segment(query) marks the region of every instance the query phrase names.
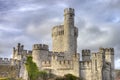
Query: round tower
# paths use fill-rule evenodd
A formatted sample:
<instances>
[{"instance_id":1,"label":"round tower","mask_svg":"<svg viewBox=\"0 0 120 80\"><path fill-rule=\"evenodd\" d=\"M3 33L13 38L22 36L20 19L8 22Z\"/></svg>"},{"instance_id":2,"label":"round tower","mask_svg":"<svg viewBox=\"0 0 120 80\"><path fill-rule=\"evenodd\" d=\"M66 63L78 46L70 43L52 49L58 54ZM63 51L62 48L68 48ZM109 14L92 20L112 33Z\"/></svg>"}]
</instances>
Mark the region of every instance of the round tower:
<instances>
[{"instance_id":1,"label":"round tower","mask_svg":"<svg viewBox=\"0 0 120 80\"><path fill-rule=\"evenodd\" d=\"M41 64L43 60L47 60L48 56L47 57L48 53L49 49L48 50L48 45L42 44L34 44L33 47L32 54L33 62L35 62L38 68L41 69Z\"/></svg>"},{"instance_id":2,"label":"round tower","mask_svg":"<svg viewBox=\"0 0 120 80\"><path fill-rule=\"evenodd\" d=\"M74 18L75 14L74 13L74 9L72 8L66 8L64 11L64 51L69 53L73 54L77 52L77 42L78 30L74 25Z\"/></svg>"}]
</instances>

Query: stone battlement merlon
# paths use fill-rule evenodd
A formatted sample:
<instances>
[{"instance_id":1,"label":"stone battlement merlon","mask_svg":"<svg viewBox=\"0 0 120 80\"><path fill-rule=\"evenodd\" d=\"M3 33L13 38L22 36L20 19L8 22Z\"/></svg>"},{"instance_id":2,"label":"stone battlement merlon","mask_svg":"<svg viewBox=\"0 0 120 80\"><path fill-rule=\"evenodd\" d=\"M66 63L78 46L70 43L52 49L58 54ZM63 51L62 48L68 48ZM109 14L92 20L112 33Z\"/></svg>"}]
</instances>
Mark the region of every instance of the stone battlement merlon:
<instances>
[{"instance_id":1,"label":"stone battlement merlon","mask_svg":"<svg viewBox=\"0 0 120 80\"><path fill-rule=\"evenodd\" d=\"M10 65L12 60L13 59L7 58L0 58L0 65Z\"/></svg>"},{"instance_id":2,"label":"stone battlement merlon","mask_svg":"<svg viewBox=\"0 0 120 80\"><path fill-rule=\"evenodd\" d=\"M105 51L105 55L107 53L111 53L111 55L114 55L114 48L99 48L99 52L104 53Z\"/></svg>"},{"instance_id":3,"label":"stone battlement merlon","mask_svg":"<svg viewBox=\"0 0 120 80\"><path fill-rule=\"evenodd\" d=\"M72 8L67 8L65 9L64 10L64 15L69 14L71 14L76 15L74 13L74 9Z\"/></svg>"},{"instance_id":4,"label":"stone battlement merlon","mask_svg":"<svg viewBox=\"0 0 120 80\"><path fill-rule=\"evenodd\" d=\"M114 48L99 48L99 51L103 50L111 52L114 52Z\"/></svg>"},{"instance_id":5,"label":"stone battlement merlon","mask_svg":"<svg viewBox=\"0 0 120 80\"><path fill-rule=\"evenodd\" d=\"M0 58L0 61L9 61L11 59L7 58Z\"/></svg>"},{"instance_id":6,"label":"stone battlement merlon","mask_svg":"<svg viewBox=\"0 0 120 80\"><path fill-rule=\"evenodd\" d=\"M24 50L24 45L21 45L21 43L17 43L19 44L15 47L13 47L13 51L16 52L14 51L22 52L20 51Z\"/></svg>"},{"instance_id":7,"label":"stone battlement merlon","mask_svg":"<svg viewBox=\"0 0 120 80\"><path fill-rule=\"evenodd\" d=\"M82 56L90 56L91 55L91 51L88 49L83 49L82 52Z\"/></svg>"},{"instance_id":8,"label":"stone battlement merlon","mask_svg":"<svg viewBox=\"0 0 120 80\"><path fill-rule=\"evenodd\" d=\"M33 50L49 50L49 49L48 45L44 44L34 44L33 46Z\"/></svg>"},{"instance_id":9,"label":"stone battlement merlon","mask_svg":"<svg viewBox=\"0 0 120 80\"><path fill-rule=\"evenodd\" d=\"M80 64L81 68L86 68L91 67L91 61L80 61Z\"/></svg>"},{"instance_id":10,"label":"stone battlement merlon","mask_svg":"<svg viewBox=\"0 0 120 80\"><path fill-rule=\"evenodd\" d=\"M95 53L92 53L92 57L94 57L94 58L98 56L97 53L93 52Z\"/></svg>"},{"instance_id":11,"label":"stone battlement merlon","mask_svg":"<svg viewBox=\"0 0 120 80\"><path fill-rule=\"evenodd\" d=\"M105 48L105 52L114 52L114 48Z\"/></svg>"},{"instance_id":12,"label":"stone battlement merlon","mask_svg":"<svg viewBox=\"0 0 120 80\"><path fill-rule=\"evenodd\" d=\"M58 65L68 65L72 64L72 61L70 60L61 60L57 62L60 64Z\"/></svg>"}]
</instances>

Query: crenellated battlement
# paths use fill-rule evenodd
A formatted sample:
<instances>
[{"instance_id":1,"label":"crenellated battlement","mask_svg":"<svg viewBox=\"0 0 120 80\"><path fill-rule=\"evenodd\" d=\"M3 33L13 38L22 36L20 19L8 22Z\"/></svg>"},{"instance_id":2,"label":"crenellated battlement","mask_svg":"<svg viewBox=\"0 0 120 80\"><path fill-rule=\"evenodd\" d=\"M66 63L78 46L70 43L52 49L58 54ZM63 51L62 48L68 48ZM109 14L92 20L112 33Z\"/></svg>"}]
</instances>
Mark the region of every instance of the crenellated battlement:
<instances>
[{"instance_id":1,"label":"crenellated battlement","mask_svg":"<svg viewBox=\"0 0 120 80\"><path fill-rule=\"evenodd\" d=\"M92 53L92 57L97 57L97 53L93 52L95 53Z\"/></svg>"},{"instance_id":2,"label":"crenellated battlement","mask_svg":"<svg viewBox=\"0 0 120 80\"><path fill-rule=\"evenodd\" d=\"M82 56L90 56L91 51L89 49L86 49L82 50Z\"/></svg>"},{"instance_id":3,"label":"crenellated battlement","mask_svg":"<svg viewBox=\"0 0 120 80\"><path fill-rule=\"evenodd\" d=\"M20 51L24 50L24 45L21 45L21 43L17 43L19 44L15 47L13 47L13 51L15 51L15 50L19 52L22 52Z\"/></svg>"},{"instance_id":4,"label":"crenellated battlement","mask_svg":"<svg viewBox=\"0 0 120 80\"><path fill-rule=\"evenodd\" d=\"M42 67L51 67L51 61L42 61Z\"/></svg>"},{"instance_id":5,"label":"crenellated battlement","mask_svg":"<svg viewBox=\"0 0 120 80\"><path fill-rule=\"evenodd\" d=\"M91 61L80 61L80 68L82 69L91 68Z\"/></svg>"},{"instance_id":6,"label":"crenellated battlement","mask_svg":"<svg viewBox=\"0 0 120 80\"><path fill-rule=\"evenodd\" d=\"M114 52L114 48L105 48L105 52Z\"/></svg>"},{"instance_id":7,"label":"crenellated battlement","mask_svg":"<svg viewBox=\"0 0 120 80\"><path fill-rule=\"evenodd\" d=\"M73 14L74 16L74 9L72 8L68 8L64 9L64 15L69 14Z\"/></svg>"},{"instance_id":8,"label":"crenellated battlement","mask_svg":"<svg viewBox=\"0 0 120 80\"><path fill-rule=\"evenodd\" d=\"M76 53L72 55L74 56L72 57L76 58L80 58L80 54L78 53Z\"/></svg>"},{"instance_id":9,"label":"crenellated battlement","mask_svg":"<svg viewBox=\"0 0 120 80\"><path fill-rule=\"evenodd\" d=\"M57 36L64 35L64 30L63 25L56 25L58 26L54 26L52 29L52 36Z\"/></svg>"},{"instance_id":10,"label":"crenellated battlement","mask_svg":"<svg viewBox=\"0 0 120 80\"><path fill-rule=\"evenodd\" d=\"M72 61L70 60L62 60L58 61L59 63L59 65L64 65L67 64L65 65L72 64Z\"/></svg>"},{"instance_id":11,"label":"crenellated battlement","mask_svg":"<svg viewBox=\"0 0 120 80\"><path fill-rule=\"evenodd\" d=\"M114 54L114 48L99 48L99 52L100 52L107 54L105 53L109 54L107 53Z\"/></svg>"},{"instance_id":12,"label":"crenellated battlement","mask_svg":"<svg viewBox=\"0 0 120 80\"><path fill-rule=\"evenodd\" d=\"M99 51L103 51L104 50L106 52L114 52L114 48L99 48Z\"/></svg>"},{"instance_id":13,"label":"crenellated battlement","mask_svg":"<svg viewBox=\"0 0 120 80\"><path fill-rule=\"evenodd\" d=\"M48 45L44 44L34 44L33 46L33 50L49 50L49 49Z\"/></svg>"},{"instance_id":14,"label":"crenellated battlement","mask_svg":"<svg viewBox=\"0 0 120 80\"><path fill-rule=\"evenodd\" d=\"M11 63L11 59L7 58L0 58L0 65L10 65Z\"/></svg>"}]
</instances>

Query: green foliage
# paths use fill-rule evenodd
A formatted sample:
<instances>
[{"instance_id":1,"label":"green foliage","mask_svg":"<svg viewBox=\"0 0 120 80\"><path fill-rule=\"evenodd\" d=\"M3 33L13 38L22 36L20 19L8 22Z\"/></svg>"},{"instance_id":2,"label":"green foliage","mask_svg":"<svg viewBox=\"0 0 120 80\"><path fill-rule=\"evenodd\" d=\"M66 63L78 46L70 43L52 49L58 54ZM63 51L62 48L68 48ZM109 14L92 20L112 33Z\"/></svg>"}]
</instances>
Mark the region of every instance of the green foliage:
<instances>
[{"instance_id":1,"label":"green foliage","mask_svg":"<svg viewBox=\"0 0 120 80\"><path fill-rule=\"evenodd\" d=\"M54 80L65 80L65 78L63 77L58 77Z\"/></svg>"},{"instance_id":2,"label":"green foliage","mask_svg":"<svg viewBox=\"0 0 120 80\"><path fill-rule=\"evenodd\" d=\"M28 56L27 59L26 63L26 67L28 72L29 79L32 80L36 80L37 79L39 75L39 71L36 64L32 61L32 57L30 56Z\"/></svg>"},{"instance_id":3,"label":"green foliage","mask_svg":"<svg viewBox=\"0 0 120 80\"><path fill-rule=\"evenodd\" d=\"M36 64L32 61L32 57L30 56L28 56L27 59L26 63L26 67L28 72L29 80L39 80L37 79L47 80L48 75L47 72L43 71L39 71L39 70Z\"/></svg>"},{"instance_id":4,"label":"green foliage","mask_svg":"<svg viewBox=\"0 0 120 80\"><path fill-rule=\"evenodd\" d=\"M0 80L16 80L13 78L0 78Z\"/></svg>"},{"instance_id":5,"label":"green foliage","mask_svg":"<svg viewBox=\"0 0 120 80\"><path fill-rule=\"evenodd\" d=\"M63 77L65 77L65 80L77 80L77 77L71 74L67 74Z\"/></svg>"},{"instance_id":6,"label":"green foliage","mask_svg":"<svg viewBox=\"0 0 120 80\"><path fill-rule=\"evenodd\" d=\"M48 76L47 72L43 71L39 71L39 70L36 64L32 61L32 57L30 56L27 57L26 66L28 73L29 80L48 80ZM68 74L63 77L58 77L54 80L82 80L80 79L79 79L75 76L71 74Z\"/></svg>"},{"instance_id":7,"label":"green foliage","mask_svg":"<svg viewBox=\"0 0 120 80\"><path fill-rule=\"evenodd\" d=\"M75 76L71 74L67 74L65 75L63 76L65 77L58 77L54 80L82 80L80 79Z\"/></svg>"}]
</instances>

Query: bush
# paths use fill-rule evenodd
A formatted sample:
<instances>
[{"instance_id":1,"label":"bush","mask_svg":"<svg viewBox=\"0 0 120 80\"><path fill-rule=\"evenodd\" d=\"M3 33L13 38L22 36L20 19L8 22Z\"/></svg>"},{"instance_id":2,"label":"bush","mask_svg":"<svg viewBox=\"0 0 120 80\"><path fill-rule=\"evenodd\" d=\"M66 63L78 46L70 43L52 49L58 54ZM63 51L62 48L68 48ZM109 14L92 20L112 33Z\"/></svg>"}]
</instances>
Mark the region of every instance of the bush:
<instances>
[{"instance_id":1,"label":"bush","mask_svg":"<svg viewBox=\"0 0 120 80\"><path fill-rule=\"evenodd\" d=\"M26 67L28 72L28 76L30 80L37 80L37 79L39 75L39 71L36 64L32 61L32 57L30 55L28 58L27 56Z\"/></svg>"},{"instance_id":2,"label":"bush","mask_svg":"<svg viewBox=\"0 0 120 80\"><path fill-rule=\"evenodd\" d=\"M62 77L58 77L54 80L82 80L80 79L75 76L71 74L67 74Z\"/></svg>"},{"instance_id":3,"label":"bush","mask_svg":"<svg viewBox=\"0 0 120 80\"><path fill-rule=\"evenodd\" d=\"M65 77L65 80L76 80L79 79L75 76L71 74L67 74L63 77Z\"/></svg>"},{"instance_id":4,"label":"bush","mask_svg":"<svg viewBox=\"0 0 120 80\"><path fill-rule=\"evenodd\" d=\"M48 76L47 72L43 71L40 71L39 74L39 78L43 80L47 80Z\"/></svg>"},{"instance_id":5,"label":"bush","mask_svg":"<svg viewBox=\"0 0 120 80\"><path fill-rule=\"evenodd\" d=\"M55 78L55 80L65 80L65 78L63 77L59 77Z\"/></svg>"}]
</instances>

